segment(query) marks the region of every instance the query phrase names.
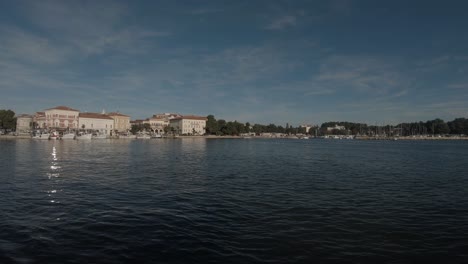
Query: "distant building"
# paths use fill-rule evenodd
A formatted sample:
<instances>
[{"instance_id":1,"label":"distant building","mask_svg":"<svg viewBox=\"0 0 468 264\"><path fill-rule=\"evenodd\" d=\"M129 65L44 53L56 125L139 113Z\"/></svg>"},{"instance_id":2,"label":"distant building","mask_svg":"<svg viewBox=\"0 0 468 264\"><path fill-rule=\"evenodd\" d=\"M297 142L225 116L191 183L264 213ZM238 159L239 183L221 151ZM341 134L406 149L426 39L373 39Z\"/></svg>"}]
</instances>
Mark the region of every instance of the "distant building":
<instances>
[{"instance_id":1,"label":"distant building","mask_svg":"<svg viewBox=\"0 0 468 264\"><path fill-rule=\"evenodd\" d=\"M309 133L309 132L312 127L313 126L308 124L307 124L300 125L300 128L305 128L305 133Z\"/></svg>"},{"instance_id":2,"label":"distant building","mask_svg":"<svg viewBox=\"0 0 468 264\"><path fill-rule=\"evenodd\" d=\"M23 114L18 116L17 115L16 132L19 133L28 133L32 130L33 126L33 116L25 114Z\"/></svg>"},{"instance_id":3,"label":"distant building","mask_svg":"<svg viewBox=\"0 0 468 264\"><path fill-rule=\"evenodd\" d=\"M150 124L152 130L158 133L160 133L164 132L164 128L168 126L169 126L171 118L172 119L181 117L183 116L179 114L169 113L166 113L162 114L156 114L154 115L146 121L144 121Z\"/></svg>"},{"instance_id":4,"label":"distant building","mask_svg":"<svg viewBox=\"0 0 468 264\"><path fill-rule=\"evenodd\" d=\"M78 122L79 110L76 110L69 107L63 106L59 106L44 110L45 117L46 128L51 129L61 130L70 129L74 129L78 128Z\"/></svg>"},{"instance_id":5,"label":"distant building","mask_svg":"<svg viewBox=\"0 0 468 264\"><path fill-rule=\"evenodd\" d=\"M158 133L162 133L164 131L164 127L168 126L169 124L169 120L167 120L164 118L156 117L154 116L148 119L148 123L150 124L152 130Z\"/></svg>"},{"instance_id":6,"label":"distant building","mask_svg":"<svg viewBox=\"0 0 468 264\"><path fill-rule=\"evenodd\" d=\"M146 120L136 119L138 120L134 120L130 121L130 124L131 126L136 125L140 125L144 124L144 122L148 121Z\"/></svg>"},{"instance_id":7,"label":"distant building","mask_svg":"<svg viewBox=\"0 0 468 264\"><path fill-rule=\"evenodd\" d=\"M36 129L46 129L46 119L45 112L36 112L36 113L33 117L33 128Z\"/></svg>"},{"instance_id":8,"label":"distant building","mask_svg":"<svg viewBox=\"0 0 468 264\"><path fill-rule=\"evenodd\" d=\"M109 116L105 114L93 113L80 113L79 116L79 123L80 129L83 129L87 131L98 132L101 134L110 135L114 125L114 119Z\"/></svg>"},{"instance_id":9,"label":"distant building","mask_svg":"<svg viewBox=\"0 0 468 264\"><path fill-rule=\"evenodd\" d=\"M107 114L110 117L114 120L113 129L117 132L126 132L131 129L130 121L130 117L126 115L116 112L112 112Z\"/></svg>"},{"instance_id":10,"label":"distant building","mask_svg":"<svg viewBox=\"0 0 468 264\"><path fill-rule=\"evenodd\" d=\"M198 116L189 115L185 116L177 117L171 119L170 118L169 125L175 132L179 134L194 135L204 135L206 132L205 127L206 129L206 124L207 118L202 116Z\"/></svg>"}]
</instances>

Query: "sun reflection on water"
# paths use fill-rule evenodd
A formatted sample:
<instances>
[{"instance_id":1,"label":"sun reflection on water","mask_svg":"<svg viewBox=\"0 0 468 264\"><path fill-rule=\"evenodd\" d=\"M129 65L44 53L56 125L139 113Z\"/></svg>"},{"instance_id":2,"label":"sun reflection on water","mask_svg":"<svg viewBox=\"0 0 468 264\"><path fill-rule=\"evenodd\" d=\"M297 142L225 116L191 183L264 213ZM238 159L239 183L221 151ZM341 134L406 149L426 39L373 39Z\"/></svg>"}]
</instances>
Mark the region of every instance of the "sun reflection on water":
<instances>
[{"instance_id":1,"label":"sun reflection on water","mask_svg":"<svg viewBox=\"0 0 468 264\"><path fill-rule=\"evenodd\" d=\"M47 174L49 180L53 179L54 178L58 178L60 175L59 169L61 169L61 166L59 166L59 162L57 154L57 149L54 144L51 155L52 155L52 159L51 163L50 170ZM57 201L56 197L54 197L57 192L57 189L53 188L53 189L47 191L47 195L49 198L49 202L52 203L59 203L61 202ZM56 219L59 220L61 219Z\"/></svg>"}]
</instances>

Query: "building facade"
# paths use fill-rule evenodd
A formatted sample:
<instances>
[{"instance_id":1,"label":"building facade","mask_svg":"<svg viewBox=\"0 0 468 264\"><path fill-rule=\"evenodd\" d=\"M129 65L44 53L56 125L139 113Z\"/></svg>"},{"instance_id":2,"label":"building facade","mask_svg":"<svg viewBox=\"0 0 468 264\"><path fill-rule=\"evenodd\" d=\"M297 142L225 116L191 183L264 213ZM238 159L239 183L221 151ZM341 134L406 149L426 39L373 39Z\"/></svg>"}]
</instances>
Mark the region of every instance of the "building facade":
<instances>
[{"instance_id":1,"label":"building facade","mask_svg":"<svg viewBox=\"0 0 468 264\"><path fill-rule=\"evenodd\" d=\"M164 118L154 116L148 119L148 123L150 124L152 130L157 133L161 133L164 132L164 128L168 126L169 124L169 120L167 120Z\"/></svg>"},{"instance_id":2,"label":"building facade","mask_svg":"<svg viewBox=\"0 0 468 264\"><path fill-rule=\"evenodd\" d=\"M25 114L24 114L17 116L16 132L19 133L30 133L33 127L33 116Z\"/></svg>"},{"instance_id":3,"label":"building facade","mask_svg":"<svg viewBox=\"0 0 468 264\"><path fill-rule=\"evenodd\" d=\"M79 122L78 123L79 117L79 111L65 106L58 106L53 108L47 109L44 111L46 128L49 129L63 130L70 129L77 129Z\"/></svg>"},{"instance_id":4,"label":"building facade","mask_svg":"<svg viewBox=\"0 0 468 264\"><path fill-rule=\"evenodd\" d=\"M112 112L110 113L106 114L114 120L113 128L115 132L121 133L129 131L131 128L130 121L130 117L126 115L116 112Z\"/></svg>"},{"instance_id":5,"label":"building facade","mask_svg":"<svg viewBox=\"0 0 468 264\"><path fill-rule=\"evenodd\" d=\"M206 123L207 119L206 117L189 115L191 116L183 116L174 118L169 120L169 125L174 132L178 134L187 135L204 135L206 132Z\"/></svg>"},{"instance_id":6,"label":"building facade","mask_svg":"<svg viewBox=\"0 0 468 264\"><path fill-rule=\"evenodd\" d=\"M33 118L33 128L36 129L46 129L46 119L45 112L36 112L36 113Z\"/></svg>"},{"instance_id":7,"label":"building facade","mask_svg":"<svg viewBox=\"0 0 468 264\"><path fill-rule=\"evenodd\" d=\"M93 113L80 113L79 116L79 123L80 129L82 129L89 132L96 132L102 134L108 135L109 136L113 134L111 133L114 128L114 119L109 116L105 114Z\"/></svg>"}]
</instances>

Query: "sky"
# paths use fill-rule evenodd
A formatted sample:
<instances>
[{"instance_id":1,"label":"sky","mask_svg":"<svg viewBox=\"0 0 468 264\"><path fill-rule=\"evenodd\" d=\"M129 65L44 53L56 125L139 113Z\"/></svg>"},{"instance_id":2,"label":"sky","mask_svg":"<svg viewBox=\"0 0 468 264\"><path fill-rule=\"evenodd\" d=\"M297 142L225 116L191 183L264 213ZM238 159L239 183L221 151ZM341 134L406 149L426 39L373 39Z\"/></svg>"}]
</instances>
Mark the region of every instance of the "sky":
<instances>
[{"instance_id":1,"label":"sky","mask_svg":"<svg viewBox=\"0 0 468 264\"><path fill-rule=\"evenodd\" d=\"M0 0L0 109L11 109L18 114L32 113L56 106L65 105L85 112L118 111L137 119L147 118L157 113L173 112L184 114L206 115L213 114L217 119L264 124L318 124L329 121L365 122L369 124L385 124L441 118L447 121L468 115L468 1L367 1L363 0L299 1L251 0L221 1L176 1L44 1Z\"/></svg>"}]
</instances>

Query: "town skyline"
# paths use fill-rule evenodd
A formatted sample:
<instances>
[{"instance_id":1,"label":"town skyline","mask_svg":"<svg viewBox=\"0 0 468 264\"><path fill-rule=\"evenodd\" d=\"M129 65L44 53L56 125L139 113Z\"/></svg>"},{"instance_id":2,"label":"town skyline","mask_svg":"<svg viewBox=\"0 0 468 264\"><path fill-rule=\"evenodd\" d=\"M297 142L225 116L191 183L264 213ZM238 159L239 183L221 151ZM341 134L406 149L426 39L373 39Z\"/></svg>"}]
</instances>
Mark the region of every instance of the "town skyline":
<instances>
[{"instance_id":1,"label":"town skyline","mask_svg":"<svg viewBox=\"0 0 468 264\"><path fill-rule=\"evenodd\" d=\"M468 4L462 1L450 1L443 4L433 1L397 1L375 4L371 1L334 1L325 2L287 1L204 1L193 3L189 1L159 2L101 1L97 2L25 1L0 3L0 69L0 109L12 109L18 114L30 114L57 105L66 105L84 112L118 111L137 119L143 119L157 113L172 112L215 116L227 120L267 124L316 124L332 121L346 121L373 124L393 124L438 118L445 120L468 116L468 69L467 34L468 18L464 13Z\"/></svg>"}]
</instances>

